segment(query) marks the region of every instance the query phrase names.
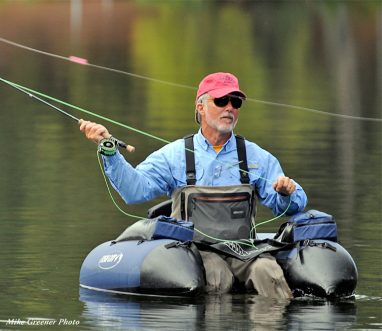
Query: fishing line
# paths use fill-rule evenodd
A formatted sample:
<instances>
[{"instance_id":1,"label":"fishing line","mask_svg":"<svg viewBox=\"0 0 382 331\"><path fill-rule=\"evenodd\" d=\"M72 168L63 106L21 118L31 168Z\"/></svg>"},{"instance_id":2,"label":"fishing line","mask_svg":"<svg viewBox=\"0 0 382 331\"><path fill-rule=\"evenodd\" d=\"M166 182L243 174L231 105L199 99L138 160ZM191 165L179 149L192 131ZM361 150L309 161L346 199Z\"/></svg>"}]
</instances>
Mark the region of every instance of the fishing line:
<instances>
[{"instance_id":1,"label":"fishing line","mask_svg":"<svg viewBox=\"0 0 382 331\"><path fill-rule=\"evenodd\" d=\"M40 98L33 94L23 89L25 88L15 84L8 84L19 91L40 102L54 109L64 115L80 124L80 119L67 112L56 106L50 103L45 100ZM119 147L127 149L129 151L134 151L135 147L128 145L122 141L114 137L113 138L114 140ZM1 81L8 83L7 81L0 78Z\"/></svg>"},{"instance_id":2,"label":"fishing line","mask_svg":"<svg viewBox=\"0 0 382 331\"><path fill-rule=\"evenodd\" d=\"M144 219L147 217L144 217L133 214L128 213L121 208L115 200L112 193L110 189L109 183L102 165L101 160L102 159L97 149L97 157L98 163L100 167L107 189L110 197L113 203L118 210L125 215L132 218L139 219Z\"/></svg>"},{"instance_id":3,"label":"fishing line","mask_svg":"<svg viewBox=\"0 0 382 331\"><path fill-rule=\"evenodd\" d=\"M32 95L35 99L40 100L36 98L35 94L74 109L87 114L98 118L129 130L138 133L167 144L171 143L171 141L167 140L151 134L147 132L127 125L123 123L119 122L98 114L77 106L71 104L50 96L15 83L4 79L0 77L0 81L1 81L11 86L15 87L19 90L29 95L33 94ZM229 167L232 165L227 163L217 160L216 161L222 165ZM257 178L273 183L273 181L263 177L257 175ZM53 107L54 108L58 108L45 101L45 104ZM193 153L195 152L191 149L186 148L184 149ZM244 170L238 169L245 173L249 174L249 172ZM211 155L211 159L216 160L212 157ZM78 120L75 116L74 119Z\"/></svg>"},{"instance_id":4,"label":"fishing line","mask_svg":"<svg viewBox=\"0 0 382 331\"><path fill-rule=\"evenodd\" d=\"M146 136L160 141L166 143L170 143L170 141L164 139L153 135L149 133L116 121L85 109L71 104L50 96L34 90L26 87L7 80L0 77L0 81L1 81L13 87L17 87L21 91L28 94L36 94L32 95L38 100L35 95L38 95L45 98L61 104L92 116L103 120L137 133L141 134ZM55 107L47 102L43 102L46 104Z\"/></svg>"},{"instance_id":5,"label":"fishing line","mask_svg":"<svg viewBox=\"0 0 382 331\"><path fill-rule=\"evenodd\" d=\"M171 142L159 137L153 135L149 133L132 127L95 113L55 98L4 79L0 77L0 81L5 83L36 100L41 102L46 105L53 108L59 112L74 120L78 123L80 120L76 117L41 98L35 95L36 94L40 96L88 114L133 131L147 136L165 143L171 143ZM120 212L129 217L137 219L143 219L146 217L143 217L128 213L121 208L115 200L112 194L100 160L99 154L97 150L97 157L100 168L110 197L113 203ZM256 246L249 239L250 244L244 241L235 241L216 238L208 235L195 228L196 231L205 236L214 240L226 243L240 244L256 248ZM252 226L250 234L252 240L252 234L258 226L274 221L285 215L291 204L291 198L288 205L283 213L271 219ZM258 178L272 183L272 180L258 176ZM227 165L226 163L218 160L215 160L222 164ZM239 169L239 170L249 174L250 172ZM125 146L127 145L121 141L117 140L119 142ZM194 153L194 151L186 148L185 149Z\"/></svg>"},{"instance_id":6,"label":"fishing line","mask_svg":"<svg viewBox=\"0 0 382 331\"><path fill-rule=\"evenodd\" d=\"M110 186L108 180L101 162L102 159L99 152L97 150L97 158L99 166L105 182L107 189L107 190L112 201L116 208L123 214L129 217L141 220L147 218L133 214L128 213L121 208L116 201L110 189ZM195 231L206 237L220 242L227 243L233 243L242 244L250 247L255 248L257 247L252 244L254 243L248 244L247 242L243 241L234 241L221 239L213 237L201 231L196 228L194 228ZM252 233L252 228L251 230L251 235Z\"/></svg>"},{"instance_id":7,"label":"fishing line","mask_svg":"<svg viewBox=\"0 0 382 331\"><path fill-rule=\"evenodd\" d=\"M288 210L291 204L291 199L289 199L289 203L283 213L269 220L260 223L256 225L256 223L252 225L250 232L250 239L246 240L245 239L239 240L227 240L214 237L207 234L194 227L194 231L198 232L198 233L207 238L226 244L238 244L256 249L258 248L253 244L254 237L253 239L253 233L257 227L263 224L269 223L274 221L284 216ZM102 159L100 155L99 151L97 151L97 158L100 169L110 198L117 209L123 214L129 217L141 220L147 217L139 216L134 214L128 213L119 206L114 197L111 191L110 186L101 161Z\"/></svg>"},{"instance_id":8,"label":"fishing line","mask_svg":"<svg viewBox=\"0 0 382 331\"><path fill-rule=\"evenodd\" d=\"M10 84L11 86L20 91L26 94L30 97L35 99L53 108L59 112L76 121L79 122L79 119L74 116L71 114L59 108L54 105L49 103L42 99L30 93L29 93L15 84L13 85Z\"/></svg>"},{"instance_id":9,"label":"fishing line","mask_svg":"<svg viewBox=\"0 0 382 331\"><path fill-rule=\"evenodd\" d=\"M253 234L259 226L270 223L277 220L285 215L289 209L291 205L292 201L291 197L289 195L289 200L288 205L284 211L279 215L271 219L264 221L260 222L256 224L256 221L253 225L250 231L250 236L251 240L253 238Z\"/></svg>"},{"instance_id":10,"label":"fishing line","mask_svg":"<svg viewBox=\"0 0 382 331\"><path fill-rule=\"evenodd\" d=\"M292 200L289 196L289 201L288 205L284 211L279 215L271 219L261 222L257 224L252 224L252 226L250 232L250 238L247 243L244 238L242 242L242 240L235 240L237 241L231 240L226 240L214 237L207 234L195 228L194 230L204 236L213 240L221 242L227 244L233 243L234 244L240 244L246 246L253 247L251 248L257 249L257 248L253 243L254 237L253 239L253 234L258 227L265 224L275 221L284 216L289 209L292 201Z\"/></svg>"},{"instance_id":11,"label":"fishing line","mask_svg":"<svg viewBox=\"0 0 382 331\"><path fill-rule=\"evenodd\" d=\"M108 71L129 76L154 82L169 85L171 86L197 90L196 88L188 85L170 82L168 81L157 79L147 76L132 73L104 66L93 64L88 62L88 60L80 57L75 56L71 56L67 57L52 53L47 52L30 47L8 40L0 37L0 42L3 42L13 46L21 48L29 51L48 56L86 66Z\"/></svg>"},{"instance_id":12,"label":"fishing line","mask_svg":"<svg viewBox=\"0 0 382 331\"><path fill-rule=\"evenodd\" d=\"M74 63L133 77L171 86L196 90L196 88L188 85L175 83L129 72L90 63L85 59L74 56L67 57L43 51L14 42L0 37L1 42L33 52L67 61ZM39 101L51 107L78 122L79 119L57 107L34 95L31 92L46 98L93 116L130 130L160 141L166 143L171 143L169 141L132 127L126 125L89 111L43 94L6 80L0 78L0 80ZM347 115L327 112L311 108L262 100L247 97L247 101L254 102L279 107L288 108L311 112L318 114L347 119L367 121L382 122L382 119ZM105 174L101 163L99 154L97 152L97 158L110 196L117 209L124 214L129 217L142 219L142 217L128 213L119 207L112 194ZM289 199L289 204L283 213L269 220L261 222L252 226L250 233L251 239L255 229L264 224L272 222L285 215L291 204L291 199ZM212 239L229 243L239 243L243 245L247 245L255 248L254 243L248 244L240 241L226 241L218 238L214 238L196 229L195 230L203 235ZM258 177L259 178L271 182L269 179ZM124 144L122 141L117 142Z\"/></svg>"},{"instance_id":13,"label":"fishing line","mask_svg":"<svg viewBox=\"0 0 382 331\"><path fill-rule=\"evenodd\" d=\"M0 41L9 45L23 49L40 54L71 62L74 63L112 72L125 75L136 78L176 87L197 90L197 88L189 85L176 83L158 79L121 70L95 64L89 63L87 59L75 56L63 56L56 54L43 51L0 37ZM327 112L312 108L294 105L263 100L252 98L248 98L245 100L252 102L279 107L306 111L317 114L324 115L346 119L366 121L382 122L382 118L377 118L357 116L347 115Z\"/></svg>"},{"instance_id":14,"label":"fishing line","mask_svg":"<svg viewBox=\"0 0 382 331\"><path fill-rule=\"evenodd\" d=\"M293 109L306 111L322 115L324 115L341 118L354 120L369 121L378 122L382 122L382 118L375 118L369 117L355 116L342 114L334 113L327 112L311 108L306 107L287 104L261 100L258 99L246 98L246 100L264 104L268 105Z\"/></svg>"}]
</instances>

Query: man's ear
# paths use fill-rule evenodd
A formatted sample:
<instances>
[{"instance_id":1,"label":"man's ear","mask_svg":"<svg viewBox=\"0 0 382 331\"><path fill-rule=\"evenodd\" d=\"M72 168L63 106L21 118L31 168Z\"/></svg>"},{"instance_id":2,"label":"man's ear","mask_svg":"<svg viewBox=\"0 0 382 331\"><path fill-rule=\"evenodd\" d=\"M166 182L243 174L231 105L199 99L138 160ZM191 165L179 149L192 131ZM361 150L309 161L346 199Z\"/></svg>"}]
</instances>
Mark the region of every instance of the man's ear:
<instances>
[{"instance_id":1,"label":"man's ear","mask_svg":"<svg viewBox=\"0 0 382 331\"><path fill-rule=\"evenodd\" d=\"M196 109L200 115L204 115L205 114L204 105L203 103L199 103L196 105Z\"/></svg>"}]
</instances>

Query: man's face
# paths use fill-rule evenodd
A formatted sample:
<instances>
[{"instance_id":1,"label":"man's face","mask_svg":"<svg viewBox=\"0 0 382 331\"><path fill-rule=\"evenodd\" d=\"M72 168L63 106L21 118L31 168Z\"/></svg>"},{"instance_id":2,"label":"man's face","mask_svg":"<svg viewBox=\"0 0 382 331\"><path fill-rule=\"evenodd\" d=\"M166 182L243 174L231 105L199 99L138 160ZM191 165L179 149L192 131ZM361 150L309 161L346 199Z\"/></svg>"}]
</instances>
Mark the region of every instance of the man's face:
<instances>
[{"instance_id":1,"label":"man's face","mask_svg":"<svg viewBox=\"0 0 382 331\"><path fill-rule=\"evenodd\" d=\"M204 123L212 129L224 134L232 132L237 122L240 109L233 108L231 101L225 106L221 107L216 106L214 102L214 98L210 97L207 100L206 105L204 105Z\"/></svg>"}]
</instances>

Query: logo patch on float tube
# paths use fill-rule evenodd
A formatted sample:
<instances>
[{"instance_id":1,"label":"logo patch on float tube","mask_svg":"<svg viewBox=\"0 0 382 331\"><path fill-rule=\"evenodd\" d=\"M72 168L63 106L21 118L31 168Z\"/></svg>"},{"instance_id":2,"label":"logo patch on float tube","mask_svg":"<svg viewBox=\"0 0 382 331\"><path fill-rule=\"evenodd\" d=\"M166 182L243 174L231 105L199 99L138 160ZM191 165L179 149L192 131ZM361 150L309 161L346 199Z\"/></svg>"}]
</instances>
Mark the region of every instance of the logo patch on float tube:
<instances>
[{"instance_id":1,"label":"logo patch on float tube","mask_svg":"<svg viewBox=\"0 0 382 331\"><path fill-rule=\"evenodd\" d=\"M111 269L118 265L121 261L123 257L123 253L119 252L116 252L116 253L104 255L99 259L98 263L98 267L102 269Z\"/></svg>"}]
</instances>

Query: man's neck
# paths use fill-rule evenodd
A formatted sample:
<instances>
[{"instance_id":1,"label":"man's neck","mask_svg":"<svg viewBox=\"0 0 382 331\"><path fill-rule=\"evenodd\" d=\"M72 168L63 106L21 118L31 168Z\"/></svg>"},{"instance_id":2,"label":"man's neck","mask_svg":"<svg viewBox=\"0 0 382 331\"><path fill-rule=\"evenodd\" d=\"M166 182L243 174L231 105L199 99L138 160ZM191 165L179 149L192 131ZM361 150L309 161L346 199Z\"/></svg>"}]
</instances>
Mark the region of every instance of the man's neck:
<instances>
[{"instance_id":1,"label":"man's neck","mask_svg":"<svg viewBox=\"0 0 382 331\"><path fill-rule=\"evenodd\" d=\"M232 134L232 132L226 133L221 133L216 131L212 131L207 129L203 129L202 127L202 133L203 135L208 141L212 146L224 145L230 138Z\"/></svg>"}]
</instances>

